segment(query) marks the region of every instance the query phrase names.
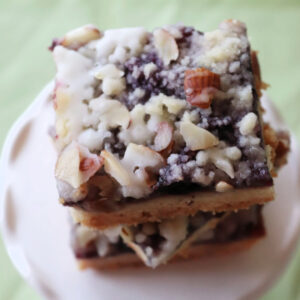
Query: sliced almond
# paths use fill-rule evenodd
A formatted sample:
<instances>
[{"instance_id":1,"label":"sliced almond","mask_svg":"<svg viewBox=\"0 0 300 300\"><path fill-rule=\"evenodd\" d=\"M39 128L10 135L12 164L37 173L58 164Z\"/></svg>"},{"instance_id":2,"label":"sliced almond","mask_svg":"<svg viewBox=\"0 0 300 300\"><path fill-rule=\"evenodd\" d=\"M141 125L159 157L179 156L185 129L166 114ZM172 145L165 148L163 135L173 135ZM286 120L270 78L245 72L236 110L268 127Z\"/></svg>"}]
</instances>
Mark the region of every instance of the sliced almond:
<instances>
[{"instance_id":1,"label":"sliced almond","mask_svg":"<svg viewBox=\"0 0 300 300\"><path fill-rule=\"evenodd\" d=\"M169 146L172 142L173 138L173 129L171 125L167 122L162 122L158 124L158 128L156 136L155 136L153 149L158 152L160 152L164 150L169 147Z\"/></svg>"},{"instance_id":2,"label":"sliced almond","mask_svg":"<svg viewBox=\"0 0 300 300\"><path fill-rule=\"evenodd\" d=\"M95 77L100 80L102 80L105 78L121 78L124 74L124 72L120 70L113 64L107 64L105 65L100 67L95 73Z\"/></svg>"},{"instance_id":3,"label":"sliced almond","mask_svg":"<svg viewBox=\"0 0 300 300\"><path fill-rule=\"evenodd\" d=\"M177 44L173 36L167 31L163 29L157 29L153 32L154 40L154 45L156 49L158 52L159 56L163 61L165 65L169 65L170 62L177 59L179 54L179 52Z\"/></svg>"},{"instance_id":4,"label":"sliced almond","mask_svg":"<svg viewBox=\"0 0 300 300\"><path fill-rule=\"evenodd\" d=\"M186 143L186 144L192 151L197 150L202 150L210 148L215 146L218 145L219 141L215 136L208 131L190 122L184 121L183 120L180 124L180 132L184 139Z\"/></svg>"},{"instance_id":5,"label":"sliced almond","mask_svg":"<svg viewBox=\"0 0 300 300\"><path fill-rule=\"evenodd\" d=\"M213 98L215 92L220 89L220 76L217 74L205 68L197 68L199 69L185 71L184 88L186 96L186 100L192 105L205 109L209 107Z\"/></svg>"},{"instance_id":6,"label":"sliced almond","mask_svg":"<svg viewBox=\"0 0 300 300\"><path fill-rule=\"evenodd\" d=\"M80 164L79 167L80 172L82 172L87 179L86 181L99 170L100 166L104 165L103 164L103 158L101 157L95 156L93 155L89 157L85 157L81 158Z\"/></svg>"},{"instance_id":7,"label":"sliced almond","mask_svg":"<svg viewBox=\"0 0 300 300\"><path fill-rule=\"evenodd\" d=\"M81 185L81 178L79 170L80 160L80 154L78 148L74 146L75 147L67 147L59 156L56 164L55 173L55 177L60 180L64 181L70 184L72 187L77 188Z\"/></svg>"},{"instance_id":8,"label":"sliced almond","mask_svg":"<svg viewBox=\"0 0 300 300\"><path fill-rule=\"evenodd\" d=\"M55 128L57 136L61 139L65 138L68 135L69 131L69 120L67 118L59 117L58 117L55 124Z\"/></svg>"},{"instance_id":9,"label":"sliced almond","mask_svg":"<svg viewBox=\"0 0 300 300\"><path fill-rule=\"evenodd\" d=\"M166 96L162 94L161 93L158 97L161 95L163 95L162 99L162 103L167 107L169 113L177 115L180 111L184 109L186 105L186 102L181 99L173 98L175 97Z\"/></svg>"},{"instance_id":10,"label":"sliced almond","mask_svg":"<svg viewBox=\"0 0 300 300\"><path fill-rule=\"evenodd\" d=\"M234 170L232 165L229 160L224 158L220 156L221 157L216 157L212 158L212 160L216 167L221 170L225 172L230 178L234 178Z\"/></svg>"},{"instance_id":11,"label":"sliced almond","mask_svg":"<svg viewBox=\"0 0 300 300\"><path fill-rule=\"evenodd\" d=\"M136 167L143 169L148 168L153 170L157 170L162 167L165 163L164 159L163 158L160 154L153 150L145 146L136 144L130 143L127 148L123 158L122 162L131 169L132 173Z\"/></svg>"},{"instance_id":12,"label":"sliced almond","mask_svg":"<svg viewBox=\"0 0 300 300\"><path fill-rule=\"evenodd\" d=\"M101 155L104 159L104 168L106 173L107 173L115 179L121 184L119 185L125 186L129 185L131 181L130 179L130 175L128 172L121 163L118 158L117 158L111 153L105 150L101 151Z\"/></svg>"},{"instance_id":13,"label":"sliced almond","mask_svg":"<svg viewBox=\"0 0 300 300\"><path fill-rule=\"evenodd\" d=\"M258 120L257 115L252 112L246 114L238 124L239 126L240 133L243 135L248 135L252 133L256 125Z\"/></svg>"},{"instance_id":14,"label":"sliced almond","mask_svg":"<svg viewBox=\"0 0 300 300\"><path fill-rule=\"evenodd\" d=\"M60 115L64 113L68 108L70 103L70 97L63 89L59 88L56 89L55 100L55 109L57 114Z\"/></svg>"},{"instance_id":15,"label":"sliced almond","mask_svg":"<svg viewBox=\"0 0 300 300\"><path fill-rule=\"evenodd\" d=\"M233 186L227 183L228 182L221 181L217 183L215 189L216 187L216 191L219 192L226 192L233 189Z\"/></svg>"},{"instance_id":16,"label":"sliced almond","mask_svg":"<svg viewBox=\"0 0 300 300\"><path fill-rule=\"evenodd\" d=\"M74 142L63 150L59 157L56 165L55 174L56 178L63 181L68 183L75 188L79 188L82 184L86 182L101 168L103 164L103 160L96 155L89 152L88 149Z\"/></svg>"},{"instance_id":17,"label":"sliced almond","mask_svg":"<svg viewBox=\"0 0 300 300\"><path fill-rule=\"evenodd\" d=\"M73 48L78 48L84 45L93 40L99 39L102 35L98 28L92 25L85 25L85 26L75 29L67 33L62 40L60 44L63 46Z\"/></svg>"}]
</instances>

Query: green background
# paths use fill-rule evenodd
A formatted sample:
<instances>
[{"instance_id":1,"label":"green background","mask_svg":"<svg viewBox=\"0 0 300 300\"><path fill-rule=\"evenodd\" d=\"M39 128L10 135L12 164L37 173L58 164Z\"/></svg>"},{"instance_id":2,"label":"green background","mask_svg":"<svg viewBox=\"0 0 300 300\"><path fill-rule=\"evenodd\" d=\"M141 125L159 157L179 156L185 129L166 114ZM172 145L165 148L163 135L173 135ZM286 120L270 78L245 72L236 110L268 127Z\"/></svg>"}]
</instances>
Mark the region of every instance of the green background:
<instances>
[{"instance_id":1,"label":"green background","mask_svg":"<svg viewBox=\"0 0 300 300\"><path fill-rule=\"evenodd\" d=\"M300 1L240 1L236 0L226 1L209 0L205 1L189 0L166 1L152 0L105 1L71 0L60 1L56 0L14 0L10 1L0 0L0 108L0 144L2 144L9 128L16 119L33 100L46 83L54 76L55 70L50 52L46 49L53 37L62 36L66 31L87 23L94 23L103 29L130 26L144 26L150 29L154 27L170 23L183 22L188 25L192 25L203 31L215 29L223 19L236 18L245 21L248 27L248 31L253 48L259 50L259 56L264 80L270 84L269 94L280 109L286 121L299 140L300 136L300 122L298 122L300 109ZM2 242L0 240L0 299L39 299L38 295L20 277L9 260ZM284 274L273 288L262 299L300 299L300 253L299 248Z\"/></svg>"}]
</instances>

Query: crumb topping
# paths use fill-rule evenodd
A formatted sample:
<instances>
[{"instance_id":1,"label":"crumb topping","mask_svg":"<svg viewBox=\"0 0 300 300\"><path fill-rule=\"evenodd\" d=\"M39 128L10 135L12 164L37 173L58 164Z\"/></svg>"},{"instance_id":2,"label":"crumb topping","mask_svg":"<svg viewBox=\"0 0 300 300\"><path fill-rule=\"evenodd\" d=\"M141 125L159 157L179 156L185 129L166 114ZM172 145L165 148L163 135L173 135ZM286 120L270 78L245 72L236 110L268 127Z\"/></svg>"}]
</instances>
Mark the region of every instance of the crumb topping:
<instances>
[{"instance_id":1,"label":"crumb topping","mask_svg":"<svg viewBox=\"0 0 300 300\"><path fill-rule=\"evenodd\" d=\"M60 154L57 175L61 194L81 188L93 176L110 176L118 185L118 198L145 198L162 187L180 183L193 183L201 188L222 190L226 184L233 187L244 187L266 185L273 183L268 168L259 121L257 92L255 87L250 48L244 23L234 20L229 20L220 24L219 29L204 33L182 25L174 25L156 29L151 33L142 28L130 28L100 31L91 24L77 29L54 41L51 47L57 68L56 81L53 100L56 112L55 141ZM94 166L87 177L80 175L78 157L70 164L75 154L68 150L75 145L89 157L100 159L99 168ZM72 164L75 175L62 174L64 168L70 170Z\"/></svg>"}]
</instances>

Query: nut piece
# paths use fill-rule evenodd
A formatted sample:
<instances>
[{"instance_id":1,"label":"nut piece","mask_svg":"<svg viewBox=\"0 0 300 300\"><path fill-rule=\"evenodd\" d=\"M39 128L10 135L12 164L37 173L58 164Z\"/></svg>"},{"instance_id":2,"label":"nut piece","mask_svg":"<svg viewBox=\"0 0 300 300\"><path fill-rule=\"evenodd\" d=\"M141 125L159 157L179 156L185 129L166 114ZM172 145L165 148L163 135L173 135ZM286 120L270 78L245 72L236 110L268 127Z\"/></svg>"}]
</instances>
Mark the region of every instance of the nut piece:
<instances>
[{"instance_id":1,"label":"nut piece","mask_svg":"<svg viewBox=\"0 0 300 300\"><path fill-rule=\"evenodd\" d=\"M67 147L60 155L56 164L55 173L56 178L60 180L64 181L68 183L75 188L79 187L81 182L80 177L79 169L80 161L80 155L77 147Z\"/></svg>"},{"instance_id":2,"label":"nut piece","mask_svg":"<svg viewBox=\"0 0 300 300\"><path fill-rule=\"evenodd\" d=\"M99 39L102 35L101 33L95 26L91 25L85 25L85 26L75 29L67 33L64 37L60 43L63 46L69 48L76 49L84 45L93 40Z\"/></svg>"},{"instance_id":3,"label":"nut piece","mask_svg":"<svg viewBox=\"0 0 300 300\"><path fill-rule=\"evenodd\" d=\"M192 151L197 150L201 150L210 148L215 146L218 145L219 141L215 136L208 131L200 127L199 127L192 123L187 121L182 121L180 124L180 132L184 139L187 145Z\"/></svg>"},{"instance_id":4,"label":"nut piece","mask_svg":"<svg viewBox=\"0 0 300 300\"><path fill-rule=\"evenodd\" d=\"M232 165L229 160L226 159L220 156L216 155L216 156L212 158L212 160L216 167L221 170L225 172L230 178L234 178L234 170Z\"/></svg>"},{"instance_id":5,"label":"nut piece","mask_svg":"<svg viewBox=\"0 0 300 300\"><path fill-rule=\"evenodd\" d=\"M130 176L127 171L122 165L118 159L111 153L105 150L101 151L101 155L104 159L104 166L105 172L112 176L115 179L121 184L119 185L125 186L129 185L131 180L130 181Z\"/></svg>"},{"instance_id":6,"label":"nut piece","mask_svg":"<svg viewBox=\"0 0 300 300\"><path fill-rule=\"evenodd\" d=\"M160 152L168 148L172 144L174 144L173 137L173 129L169 123L167 122L160 122L158 126L157 135L155 136L153 149L158 152Z\"/></svg>"},{"instance_id":7,"label":"nut piece","mask_svg":"<svg viewBox=\"0 0 300 300\"><path fill-rule=\"evenodd\" d=\"M169 64L172 60L176 60L178 58L179 52L177 44L173 36L167 31L163 29L157 29L153 32L154 40L154 45L160 57L165 65L169 65Z\"/></svg>"},{"instance_id":8,"label":"nut piece","mask_svg":"<svg viewBox=\"0 0 300 300\"><path fill-rule=\"evenodd\" d=\"M61 88L57 88L55 94L54 105L55 111L56 109L56 114L60 115L64 114L69 107L71 101L69 94L67 94L65 90Z\"/></svg>"},{"instance_id":9,"label":"nut piece","mask_svg":"<svg viewBox=\"0 0 300 300\"><path fill-rule=\"evenodd\" d=\"M209 107L212 101L215 92L220 89L220 77L218 74L214 73L209 70L205 68L200 68L193 70L186 70L185 73L184 84L184 88L186 96L186 100L192 105L205 109Z\"/></svg>"},{"instance_id":10,"label":"nut piece","mask_svg":"<svg viewBox=\"0 0 300 300\"><path fill-rule=\"evenodd\" d=\"M98 79L101 80L108 77L109 78L121 78L124 74L124 72L120 70L113 64L107 64L103 66L102 66L96 71L94 76Z\"/></svg>"},{"instance_id":11,"label":"nut piece","mask_svg":"<svg viewBox=\"0 0 300 300\"><path fill-rule=\"evenodd\" d=\"M244 116L240 122L238 122L239 129L242 135L248 135L252 133L257 123L257 115L252 112L251 112Z\"/></svg>"},{"instance_id":12,"label":"nut piece","mask_svg":"<svg viewBox=\"0 0 300 300\"><path fill-rule=\"evenodd\" d=\"M86 148L74 142L65 148L58 158L56 165L55 171L55 175L57 179L66 182L75 188L79 188L82 184L86 182L101 168L103 164L103 160L95 154L90 153L87 148Z\"/></svg>"},{"instance_id":13,"label":"nut piece","mask_svg":"<svg viewBox=\"0 0 300 300\"><path fill-rule=\"evenodd\" d=\"M145 169L145 168L154 170L158 170L163 166L165 162L163 158L160 154L153 150L145 146L132 143L130 143L127 147L124 157L122 161L126 167L127 166L133 172L134 172L136 168Z\"/></svg>"},{"instance_id":14,"label":"nut piece","mask_svg":"<svg viewBox=\"0 0 300 300\"><path fill-rule=\"evenodd\" d=\"M217 183L215 187L217 192L226 192L233 189L233 186L223 181L221 181Z\"/></svg>"}]
</instances>

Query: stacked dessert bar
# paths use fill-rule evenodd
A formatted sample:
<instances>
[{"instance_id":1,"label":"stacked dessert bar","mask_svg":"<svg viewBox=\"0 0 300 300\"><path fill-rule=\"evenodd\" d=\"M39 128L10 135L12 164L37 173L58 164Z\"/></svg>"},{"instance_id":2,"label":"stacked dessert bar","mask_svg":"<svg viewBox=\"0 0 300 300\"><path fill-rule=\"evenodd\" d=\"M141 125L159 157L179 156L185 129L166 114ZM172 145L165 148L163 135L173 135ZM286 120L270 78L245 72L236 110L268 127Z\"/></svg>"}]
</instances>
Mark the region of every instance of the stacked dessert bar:
<instances>
[{"instance_id":1,"label":"stacked dessert bar","mask_svg":"<svg viewBox=\"0 0 300 300\"><path fill-rule=\"evenodd\" d=\"M90 24L67 33L63 38L54 40L50 48L53 54L57 69L53 99L56 116L54 139L58 154L55 173L61 203L70 208L73 221L72 236L72 247L81 267L106 268L116 266L127 266L144 262L147 266L154 267L174 259L225 253L247 249L264 235L261 205L274 199L273 179L279 167L285 163L289 145L288 135L283 132L276 132L262 120L263 111L259 100L261 89L266 87L261 78L256 53L250 48L245 25L237 20L227 20L220 24L218 30L204 33L190 27L175 25L156 29L151 33L142 28L129 28L100 31Z\"/></svg>"}]
</instances>

